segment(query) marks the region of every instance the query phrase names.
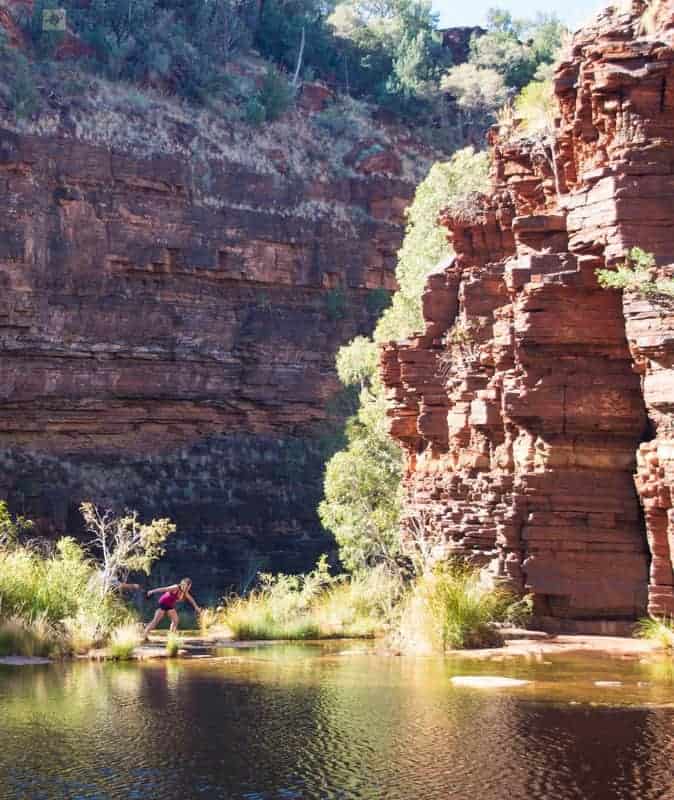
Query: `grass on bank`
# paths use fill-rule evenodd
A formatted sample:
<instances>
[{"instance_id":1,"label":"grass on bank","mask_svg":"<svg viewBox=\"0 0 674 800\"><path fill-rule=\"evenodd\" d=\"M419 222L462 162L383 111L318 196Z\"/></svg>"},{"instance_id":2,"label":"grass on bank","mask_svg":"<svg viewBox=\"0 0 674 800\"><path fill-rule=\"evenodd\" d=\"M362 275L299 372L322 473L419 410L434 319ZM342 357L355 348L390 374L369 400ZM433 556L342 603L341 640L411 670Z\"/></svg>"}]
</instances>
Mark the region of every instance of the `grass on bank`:
<instances>
[{"instance_id":1,"label":"grass on bank","mask_svg":"<svg viewBox=\"0 0 674 800\"><path fill-rule=\"evenodd\" d=\"M0 657L16 655L31 657L46 657L60 652L62 642L56 631L43 616L31 621L16 614L0 620Z\"/></svg>"},{"instance_id":2,"label":"grass on bank","mask_svg":"<svg viewBox=\"0 0 674 800\"><path fill-rule=\"evenodd\" d=\"M108 647L108 652L111 658L118 660L128 660L132 658L135 650L140 646L142 637L137 623L133 622L128 622L115 628L110 636Z\"/></svg>"},{"instance_id":3,"label":"grass on bank","mask_svg":"<svg viewBox=\"0 0 674 800\"><path fill-rule=\"evenodd\" d=\"M500 644L499 623L525 623L530 610L526 600L518 600L508 593L490 587L484 583L478 570L459 564L447 563L427 571L406 584L398 573L381 566L361 575L331 577L324 561L306 576L262 575L260 586L245 597L232 597L221 613L220 621L237 640L346 638L387 636L398 650L416 652L443 652L449 649L496 646Z\"/></svg>"},{"instance_id":4,"label":"grass on bank","mask_svg":"<svg viewBox=\"0 0 674 800\"><path fill-rule=\"evenodd\" d=\"M129 612L118 598L100 592L98 570L79 544L69 537L63 537L51 551L44 546L13 544L0 548L0 650L6 655L60 655L85 652L105 641L116 626L128 620Z\"/></svg>"},{"instance_id":5,"label":"grass on bank","mask_svg":"<svg viewBox=\"0 0 674 800\"><path fill-rule=\"evenodd\" d=\"M181 644L181 640L179 635L173 632L169 632L168 636L167 636L165 648L166 654L169 658L173 658L177 656L179 652Z\"/></svg>"},{"instance_id":6,"label":"grass on bank","mask_svg":"<svg viewBox=\"0 0 674 800\"><path fill-rule=\"evenodd\" d=\"M322 558L312 572L300 576L260 574L259 587L244 597L237 596L229 599L219 616L219 622L226 627L236 640L285 639L295 640L345 637L371 637L384 631L388 625L395 605L402 588L400 578L383 567L378 567L363 575L350 577L330 575L326 559Z\"/></svg>"},{"instance_id":7,"label":"grass on bank","mask_svg":"<svg viewBox=\"0 0 674 800\"><path fill-rule=\"evenodd\" d=\"M674 621L670 618L663 618L652 617L639 620L636 630L635 635L641 638L656 642L665 649L672 651L674 648Z\"/></svg>"},{"instance_id":8,"label":"grass on bank","mask_svg":"<svg viewBox=\"0 0 674 800\"><path fill-rule=\"evenodd\" d=\"M509 593L490 587L483 581L479 571L458 563L445 563L424 574L415 581L404 601L397 637L401 649L416 652L443 652L449 649L460 649L499 646L502 642L497 624L511 621L513 613L520 609L521 603Z\"/></svg>"}]
</instances>

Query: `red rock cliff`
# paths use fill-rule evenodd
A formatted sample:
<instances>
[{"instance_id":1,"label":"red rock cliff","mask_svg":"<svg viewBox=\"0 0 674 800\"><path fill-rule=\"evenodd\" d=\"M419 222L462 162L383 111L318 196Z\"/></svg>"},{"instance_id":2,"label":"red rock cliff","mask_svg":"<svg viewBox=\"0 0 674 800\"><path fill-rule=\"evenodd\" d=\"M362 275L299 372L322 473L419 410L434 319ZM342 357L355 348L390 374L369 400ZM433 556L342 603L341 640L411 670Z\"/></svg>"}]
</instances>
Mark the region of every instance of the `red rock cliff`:
<instances>
[{"instance_id":1,"label":"red rock cliff","mask_svg":"<svg viewBox=\"0 0 674 800\"><path fill-rule=\"evenodd\" d=\"M394 287L395 254L403 236L403 210L434 154L418 150L404 130L399 139L380 128L332 139L301 110L262 130L195 111L158 95L125 95L128 89L88 77L80 97L67 102L52 90L34 119L14 124L8 116L0 132L0 492L13 508L36 519L42 532L78 531L78 504L85 499L174 518L180 531L171 544L173 563L222 589L226 578L246 580L260 567L303 569L331 545L314 513L321 493L325 424L339 386L333 365L336 349L355 335L370 333L383 297Z\"/></svg>"},{"instance_id":2,"label":"red rock cliff","mask_svg":"<svg viewBox=\"0 0 674 800\"><path fill-rule=\"evenodd\" d=\"M657 14L637 2L630 12L606 11L574 37L568 56L556 70L555 91L559 109L553 152L540 141L495 137L493 144L493 191L473 212L444 217L457 256L449 266L430 277L423 297L426 330L410 341L391 343L382 350L382 372L390 393L391 432L407 450L407 537L424 535L439 552L465 555L499 583L533 594L538 621L552 628L610 631L650 609L673 612L674 514L670 492L674 470L674 357L671 308L639 297L625 296L598 287L594 270L617 263L633 245L654 253L664 275L674 260L674 66L672 3L657 4ZM635 491L633 476L637 449L639 465Z\"/></svg>"}]
</instances>

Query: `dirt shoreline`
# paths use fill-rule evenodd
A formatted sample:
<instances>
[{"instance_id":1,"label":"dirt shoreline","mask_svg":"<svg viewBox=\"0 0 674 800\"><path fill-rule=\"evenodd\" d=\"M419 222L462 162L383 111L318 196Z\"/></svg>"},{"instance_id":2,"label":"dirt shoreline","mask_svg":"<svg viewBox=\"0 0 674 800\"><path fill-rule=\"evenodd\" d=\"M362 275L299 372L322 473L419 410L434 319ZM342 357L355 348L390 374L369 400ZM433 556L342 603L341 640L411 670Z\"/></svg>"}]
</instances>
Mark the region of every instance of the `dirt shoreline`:
<instances>
[{"instance_id":1,"label":"dirt shoreline","mask_svg":"<svg viewBox=\"0 0 674 800\"><path fill-rule=\"evenodd\" d=\"M635 659L666 652L657 642L627 637L574 634L549 635L528 631L516 632L512 631L502 646L491 648L447 651L446 656L497 661L516 659L537 660L545 656L581 652L623 659ZM183 638L177 659L186 660L194 659L205 660L219 658L212 651L216 649L244 650L289 643L284 641L238 641L212 637L188 637ZM153 640L136 648L131 660L141 661L168 658L163 640ZM21 656L0 656L0 666L28 666L54 663L55 659ZM379 648L375 645L372 649L372 655L387 656L399 655L421 657L432 654L418 653L402 653L386 648ZM74 657L79 660L113 660L102 650ZM344 639L338 641L349 642L364 640ZM326 640L299 643L315 644Z\"/></svg>"},{"instance_id":2,"label":"dirt shoreline","mask_svg":"<svg viewBox=\"0 0 674 800\"><path fill-rule=\"evenodd\" d=\"M648 655L665 653L664 648L655 641L627 637L575 634L560 634L558 635L539 635L508 638L502 647L471 650L458 650L449 652L453 656L498 660L517 658L529 659L549 655L581 652L620 658L638 658Z\"/></svg>"}]
</instances>

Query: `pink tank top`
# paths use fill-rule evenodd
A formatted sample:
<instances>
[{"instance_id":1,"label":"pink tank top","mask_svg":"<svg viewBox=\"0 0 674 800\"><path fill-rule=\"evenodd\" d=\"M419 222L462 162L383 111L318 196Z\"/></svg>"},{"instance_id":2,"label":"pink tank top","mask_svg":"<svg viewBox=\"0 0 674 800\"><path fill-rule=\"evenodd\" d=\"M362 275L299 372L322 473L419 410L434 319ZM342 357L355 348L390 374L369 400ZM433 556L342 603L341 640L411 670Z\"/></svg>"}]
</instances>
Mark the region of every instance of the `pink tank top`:
<instances>
[{"instance_id":1,"label":"pink tank top","mask_svg":"<svg viewBox=\"0 0 674 800\"><path fill-rule=\"evenodd\" d=\"M160 597L159 604L170 608L174 608L178 600L180 594L180 590L178 590L173 592L169 591L166 592Z\"/></svg>"}]
</instances>

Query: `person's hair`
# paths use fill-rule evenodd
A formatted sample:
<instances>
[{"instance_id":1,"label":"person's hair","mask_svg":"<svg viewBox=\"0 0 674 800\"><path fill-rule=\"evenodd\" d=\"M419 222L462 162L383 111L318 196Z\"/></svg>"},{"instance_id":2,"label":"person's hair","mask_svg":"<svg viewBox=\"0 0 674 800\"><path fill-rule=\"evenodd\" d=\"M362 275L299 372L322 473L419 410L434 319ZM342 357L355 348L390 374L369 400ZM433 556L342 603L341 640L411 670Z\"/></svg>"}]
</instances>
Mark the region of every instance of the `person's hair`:
<instances>
[{"instance_id":1,"label":"person's hair","mask_svg":"<svg viewBox=\"0 0 674 800\"><path fill-rule=\"evenodd\" d=\"M187 585L191 586L192 584L192 580L188 577L186 577L180 580L179 586L181 590L185 589Z\"/></svg>"}]
</instances>

